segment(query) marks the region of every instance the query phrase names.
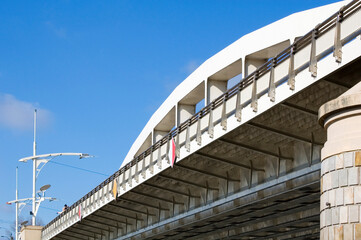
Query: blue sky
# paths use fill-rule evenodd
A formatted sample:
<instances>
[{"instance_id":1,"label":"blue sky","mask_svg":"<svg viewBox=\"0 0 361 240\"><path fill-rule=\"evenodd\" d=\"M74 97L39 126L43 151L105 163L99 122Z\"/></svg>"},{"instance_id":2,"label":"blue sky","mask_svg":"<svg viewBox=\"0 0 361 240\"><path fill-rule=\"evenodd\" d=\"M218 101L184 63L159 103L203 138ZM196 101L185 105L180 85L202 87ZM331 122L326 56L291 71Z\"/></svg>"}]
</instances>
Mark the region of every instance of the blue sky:
<instances>
[{"instance_id":1,"label":"blue sky","mask_svg":"<svg viewBox=\"0 0 361 240\"><path fill-rule=\"evenodd\" d=\"M45 166L38 179L38 187L48 183L52 185L46 195L58 198L57 202L43 203L38 215L46 225L66 203L70 206L107 177L101 174L109 175L117 170L132 144L150 117L176 86L204 61L245 34L295 12L335 2L331 0L290 0L262 0L249 1L195 0L173 1L160 0L116 1L6 1L2 2L0 9L0 180L1 187L0 202L0 236L6 233L4 228L9 228L15 217L15 208L4 203L15 198L15 168L19 165L19 198L31 197L31 163L18 163L18 159L32 155L32 139L33 109L38 107L38 153L65 152L84 152L92 154L94 158L80 160L75 157L64 157L53 160L60 163L98 172L94 173L53 163ZM26 207L21 214L24 218L28 218L30 209Z\"/></svg>"}]
</instances>

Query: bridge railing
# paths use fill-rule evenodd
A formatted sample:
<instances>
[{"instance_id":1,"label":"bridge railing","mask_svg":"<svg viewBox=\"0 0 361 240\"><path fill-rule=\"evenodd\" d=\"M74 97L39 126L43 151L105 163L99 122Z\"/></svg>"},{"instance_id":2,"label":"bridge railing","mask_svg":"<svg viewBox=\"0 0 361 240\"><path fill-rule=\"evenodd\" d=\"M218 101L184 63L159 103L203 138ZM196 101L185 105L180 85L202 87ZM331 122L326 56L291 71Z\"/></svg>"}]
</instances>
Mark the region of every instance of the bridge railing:
<instances>
[{"instance_id":1,"label":"bridge railing","mask_svg":"<svg viewBox=\"0 0 361 240\"><path fill-rule=\"evenodd\" d=\"M169 161L167 154L170 140L175 138L177 155L180 156L180 147L190 151L191 142L195 139L198 145L202 145L202 134L207 132L212 139L215 125L219 124L223 129L227 129L227 119L233 114L239 122L242 118L242 110L249 105L255 113L258 109L257 100L266 93L271 101L275 101L276 88L281 85L287 83L292 91L295 87L296 77L298 73L308 68L313 77L317 77L317 62L332 53L338 63L342 61L342 47L357 37L361 32L361 0L354 0L348 4L300 38L287 48L258 68L252 73L244 78L237 84L228 90L175 129L170 132L145 151L137 156L130 162L116 172L72 205L64 212L47 224L43 229L43 238L48 239L92 212L114 199L113 192L115 183L118 195L131 189L133 180L138 183L140 174L145 178L147 169L153 175L155 165L162 169L162 160L166 159Z\"/></svg>"}]
</instances>

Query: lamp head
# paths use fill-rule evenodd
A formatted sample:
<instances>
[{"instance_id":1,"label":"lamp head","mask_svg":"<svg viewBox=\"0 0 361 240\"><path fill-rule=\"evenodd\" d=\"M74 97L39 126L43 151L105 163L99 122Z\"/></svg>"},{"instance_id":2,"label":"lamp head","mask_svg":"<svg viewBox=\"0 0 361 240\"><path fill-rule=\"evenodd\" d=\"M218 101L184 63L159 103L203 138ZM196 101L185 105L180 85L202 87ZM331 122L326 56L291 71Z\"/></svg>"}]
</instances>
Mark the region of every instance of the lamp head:
<instances>
[{"instance_id":1,"label":"lamp head","mask_svg":"<svg viewBox=\"0 0 361 240\"><path fill-rule=\"evenodd\" d=\"M25 221L19 224L22 226L23 226L27 224L28 222L29 221Z\"/></svg>"},{"instance_id":2,"label":"lamp head","mask_svg":"<svg viewBox=\"0 0 361 240\"><path fill-rule=\"evenodd\" d=\"M86 153L82 153L79 158L80 159L86 158L90 157L90 155Z\"/></svg>"},{"instance_id":3,"label":"lamp head","mask_svg":"<svg viewBox=\"0 0 361 240\"><path fill-rule=\"evenodd\" d=\"M42 192L43 192L50 188L52 186L49 184L47 184L43 186L40 188L41 193Z\"/></svg>"}]
</instances>

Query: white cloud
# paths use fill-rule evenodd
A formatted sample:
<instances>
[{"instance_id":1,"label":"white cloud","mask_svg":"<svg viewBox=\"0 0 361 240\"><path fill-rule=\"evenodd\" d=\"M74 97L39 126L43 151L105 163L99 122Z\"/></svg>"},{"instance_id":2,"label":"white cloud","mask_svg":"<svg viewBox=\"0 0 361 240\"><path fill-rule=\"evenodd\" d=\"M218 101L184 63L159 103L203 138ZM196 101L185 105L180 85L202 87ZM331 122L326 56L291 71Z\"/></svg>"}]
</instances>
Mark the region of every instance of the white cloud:
<instances>
[{"instance_id":1,"label":"white cloud","mask_svg":"<svg viewBox=\"0 0 361 240\"><path fill-rule=\"evenodd\" d=\"M15 130L28 130L33 128L33 117L34 109L38 109L37 120L39 126L46 126L50 124L51 120L51 112L45 109L39 108L38 104L31 103L23 101L17 99L13 96L9 94L0 94L0 126L1 126Z\"/></svg>"},{"instance_id":2,"label":"white cloud","mask_svg":"<svg viewBox=\"0 0 361 240\"><path fill-rule=\"evenodd\" d=\"M198 68L200 64L199 64L197 60L191 60L183 67L183 71L188 75L190 74Z\"/></svg>"},{"instance_id":3,"label":"white cloud","mask_svg":"<svg viewBox=\"0 0 361 240\"><path fill-rule=\"evenodd\" d=\"M60 27L56 26L52 23L52 22L49 21L45 22L46 25L57 37L65 39L67 37L67 33L65 28Z\"/></svg>"}]
</instances>

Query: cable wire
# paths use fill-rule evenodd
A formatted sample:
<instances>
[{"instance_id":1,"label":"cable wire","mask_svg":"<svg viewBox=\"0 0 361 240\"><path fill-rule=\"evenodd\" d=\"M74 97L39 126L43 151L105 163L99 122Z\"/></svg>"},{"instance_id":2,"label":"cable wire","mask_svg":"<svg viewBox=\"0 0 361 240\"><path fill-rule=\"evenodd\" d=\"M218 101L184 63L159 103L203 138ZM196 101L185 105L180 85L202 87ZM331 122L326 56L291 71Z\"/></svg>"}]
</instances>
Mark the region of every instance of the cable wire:
<instances>
[{"instance_id":1,"label":"cable wire","mask_svg":"<svg viewBox=\"0 0 361 240\"><path fill-rule=\"evenodd\" d=\"M109 175L95 171L90 170L74 166L62 163L61 163L54 161L48 161L51 163L60 165L75 169L80 170L87 172L96 174L104 176L107 176L108 178Z\"/></svg>"}]
</instances>

